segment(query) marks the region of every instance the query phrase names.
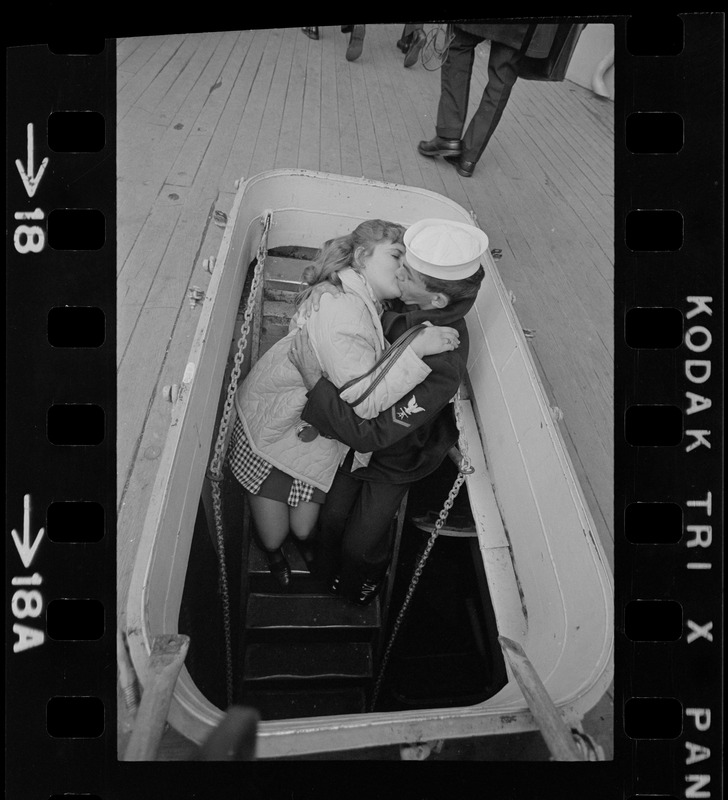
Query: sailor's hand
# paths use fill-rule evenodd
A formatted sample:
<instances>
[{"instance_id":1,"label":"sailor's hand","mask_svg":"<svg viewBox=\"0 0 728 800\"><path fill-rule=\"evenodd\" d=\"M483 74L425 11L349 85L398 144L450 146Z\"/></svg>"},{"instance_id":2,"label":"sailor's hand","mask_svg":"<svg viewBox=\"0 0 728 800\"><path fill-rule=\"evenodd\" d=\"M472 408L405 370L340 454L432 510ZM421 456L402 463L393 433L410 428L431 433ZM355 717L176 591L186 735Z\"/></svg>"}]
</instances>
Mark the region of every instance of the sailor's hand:
<instances>
[{"instance_id":1,"label":"sailor's hand","mask_svg":"<svg viewBox=\"0 0 728 800\"><path fill-rule=\"evenodd\" d=\"M425 322L426 327L416 335L411 345L415 352L420 358L456 349L460 343L458 331L452 327L442 326L433 326L430 322Z\"/></svg>"},{"instance_id":2,"label":"sailor's hand","mask_svg":"<svg viewBox=\"0 0 728 800\"><path fill-rule=\"evenodd\" d=\"M307 391L311 390L322 376L327 377L321 367L310 341L305 325L292 338L288 355L289 359L300 373Z\"/></svg>"},{"instance_id":3,"label":"sailor's hand","mask_svg":"<svg viewBox=\"0 0 728 800\"><path fill-rule=\"evenodd\" d=\"M307 319L311 314L318 311L320 307L321 298L326 295L331 295L335 300L343 292L341 288L332 284L329 280L325 280L313 286L310 293L301 305L298 310Z\"/></svg>"}]
</instances>

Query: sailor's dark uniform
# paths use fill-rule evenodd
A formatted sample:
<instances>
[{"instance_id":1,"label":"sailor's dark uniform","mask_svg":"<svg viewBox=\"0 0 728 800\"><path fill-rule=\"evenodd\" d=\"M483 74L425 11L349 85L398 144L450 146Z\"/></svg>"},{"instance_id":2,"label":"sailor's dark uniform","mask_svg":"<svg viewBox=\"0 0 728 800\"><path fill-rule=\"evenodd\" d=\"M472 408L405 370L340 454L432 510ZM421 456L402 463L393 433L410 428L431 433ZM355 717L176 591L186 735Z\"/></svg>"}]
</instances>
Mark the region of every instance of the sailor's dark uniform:
<instances>
[{"instance_id":1,"label":"sailor's dark uniform","mask_svg":"<svg viewBox=\"0 0 728 800\"><path fill-rule=\"evenodd\" d=\"M339 398L337 388L323 377L309 393L302 419L316 427L323 434L338 439L359 452L374 452L368 465L351 471L353 455L351 450L337 474L320 515L318 539L320 570L329 577L341 569L341 584L344 594L356 593L364 580L379 581L386 572L391 545L390 524L408 487L436 470L458 439L458 431L451 402L465 376L469 345L468 333L464 317L474 302L474 297L454 302L443 309L415 310L386 311L381 319L387 340L393 342L407 329L425 320L457 329L461 340L457 349L423 358L432 371L426 379L394 405L371 420L362 420L348 404Z\"/></svg>"}]
</instances>

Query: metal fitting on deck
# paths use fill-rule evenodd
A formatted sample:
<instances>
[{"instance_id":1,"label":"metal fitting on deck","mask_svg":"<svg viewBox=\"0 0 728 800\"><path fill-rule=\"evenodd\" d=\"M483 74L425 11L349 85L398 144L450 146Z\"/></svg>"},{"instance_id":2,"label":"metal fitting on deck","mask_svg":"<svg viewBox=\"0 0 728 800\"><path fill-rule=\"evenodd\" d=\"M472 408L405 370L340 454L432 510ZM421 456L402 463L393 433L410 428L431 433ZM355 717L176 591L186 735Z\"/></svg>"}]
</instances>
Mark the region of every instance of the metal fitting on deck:
<instances>
[{"instance_id":1,"label":"metal fitting on deck","mask_svg":"<svg viewBox=\"0 0 728 800\"><path fill-rule=\"evenodd\" d=\"M198 302L205 298L205 292L201 288L196 286L193 286L188 289L188 298L190 303L190 307L194 308Z\"/></svg>"},{"instance_id":2,"label":"metal fitting on deck","mask_svg":"<svg viewBox=\"0 0 728 800\"><path fill-rule=\"evenodd\" d=\"M175 403L179 395L179 385L175 384L163 386L162 393L163 396L168 402Z\"/></svg>"}]
</instances>

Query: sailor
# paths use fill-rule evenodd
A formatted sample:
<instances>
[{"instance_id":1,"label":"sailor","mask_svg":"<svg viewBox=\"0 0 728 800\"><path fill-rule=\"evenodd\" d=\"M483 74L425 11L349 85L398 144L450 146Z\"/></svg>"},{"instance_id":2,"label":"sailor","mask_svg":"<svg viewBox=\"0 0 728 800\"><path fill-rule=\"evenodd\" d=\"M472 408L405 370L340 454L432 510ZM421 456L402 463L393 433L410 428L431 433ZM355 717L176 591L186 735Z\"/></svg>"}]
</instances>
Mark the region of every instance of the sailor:
<instances>
[{"instance_id":1,"label":"sailor","mask_svg":"<svg viewBox=\"0 0 728 800\"><path fill-rule=\"evenodd\" d=\"M424 358L431 372L413 391L371 420L362 420L340 396L338 388L324 377L302 331L294 341L289 357L300 371L308 391L302 419L323 433L353 447L339 469L322 508L315 540L314 571L329 582L331 591L361 605L369 604L379 592L391 558L392 533L391 522L410 485L437 471L459 439L452 401L466 373L469 342L465 316L474 303L484 275L481 261L488 246L488 237L476 226L444 219L424 219L409 227L404 236L405 253L398 273L402 293L399 301L389 301L394 308L383 313L381 325L390 343L411 327L423 322L455 328L460 335L457 349ZM354 451L373 452L367 466L361 466L356 460Z\"/></svg>"}]
</instances>

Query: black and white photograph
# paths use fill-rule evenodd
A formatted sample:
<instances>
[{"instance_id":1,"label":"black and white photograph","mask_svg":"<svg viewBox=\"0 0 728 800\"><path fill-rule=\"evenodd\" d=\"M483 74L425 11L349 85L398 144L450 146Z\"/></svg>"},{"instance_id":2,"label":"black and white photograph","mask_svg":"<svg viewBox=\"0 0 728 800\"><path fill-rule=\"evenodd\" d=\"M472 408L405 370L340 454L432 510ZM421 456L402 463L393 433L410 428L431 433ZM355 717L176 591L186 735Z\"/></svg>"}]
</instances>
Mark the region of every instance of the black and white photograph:
<instances>
[{"instance_id":1,"label":"black and white photograph","mask_svg":"<svg viewBox=\"0 0 728 800\"><path fill-rule=\"evenodd\" d=\"M117 431L117 758L121 761L257 760L610 761L614 758L614 413L615 25L607 20L546 18L225 29L123 36L116 39Z\"/></svg>"},{"instance_id":2,"label":"black and white photograph","mask_svg":"<svg viewBox=\"0 0 728 800\"><path fill-rule=\"evenodd\" d=\"M724 12L529 16L413 20L414 13L367 8L367 24L316 13L213 7L72 9L52 3L32 9L6 32L6 795L10 800L391 797L407 800L492 796L502 800L722 797L723 623Z\"/></svg>"}]
</instances>

